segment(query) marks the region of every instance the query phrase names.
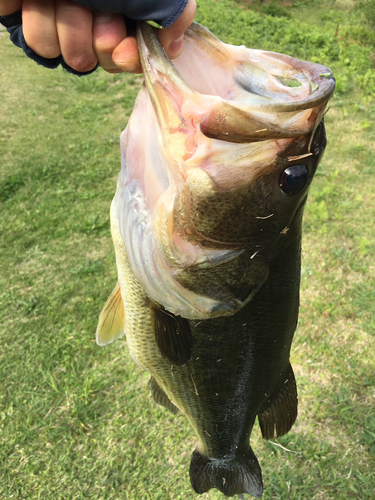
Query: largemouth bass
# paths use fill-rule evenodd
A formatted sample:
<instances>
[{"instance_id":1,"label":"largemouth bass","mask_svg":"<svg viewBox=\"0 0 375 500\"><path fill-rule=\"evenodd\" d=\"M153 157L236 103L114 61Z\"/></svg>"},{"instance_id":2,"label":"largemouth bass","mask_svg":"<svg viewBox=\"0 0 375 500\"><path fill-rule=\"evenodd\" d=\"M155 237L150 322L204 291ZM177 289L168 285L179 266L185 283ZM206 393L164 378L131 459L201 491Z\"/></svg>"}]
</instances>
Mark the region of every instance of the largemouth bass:
<instances>
[{"instance_id":1,"label":"largemouth bass","mask_svg":"<svg viewBox=\"0 0 375 500\"><path fill-rule=\"evenodd\" d=\"M172 63L166 56L153 28L143 23L138 29L138 43L145 80L127 127L121 136L122 167L111 209L111 228L118 270L118 283L101 313L97 333L97 344L105 345L125 334L132 358L152 375L150 386L155 401L173 412L184 412L199 439L190 464L191 485L198 494L215 487L228 496L245 493L260 497L263 491L260 465L249 443L252 428L257 416L263 437L267 439L283 435L289 431L297 416L297 388L289 358L292 339L298 321L302 215L309 187L326 145L323 117L334 88L334 80L328 68L283 55L224 44L199 24L193 24L187 32L183 54Z\"/></svg>"}]
</instances>

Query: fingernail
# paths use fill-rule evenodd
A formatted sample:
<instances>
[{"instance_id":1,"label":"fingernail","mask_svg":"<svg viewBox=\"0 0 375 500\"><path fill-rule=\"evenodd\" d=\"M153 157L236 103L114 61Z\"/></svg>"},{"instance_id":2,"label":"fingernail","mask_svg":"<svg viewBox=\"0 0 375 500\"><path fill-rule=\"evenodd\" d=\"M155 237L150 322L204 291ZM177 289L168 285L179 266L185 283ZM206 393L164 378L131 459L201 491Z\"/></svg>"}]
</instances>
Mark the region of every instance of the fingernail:
<instances>
[{"instance_id":1,"label":"fingernail","mask_svg":"<svg viewBox=\"0 0 375 500\"><path fill-rule=\"evenodd\" d=\"M168 48L168 54L170 58L178 57L181 53L183 48L184 37L184 33L176 40L171 43Z\"/></svg>"}]
</instances>

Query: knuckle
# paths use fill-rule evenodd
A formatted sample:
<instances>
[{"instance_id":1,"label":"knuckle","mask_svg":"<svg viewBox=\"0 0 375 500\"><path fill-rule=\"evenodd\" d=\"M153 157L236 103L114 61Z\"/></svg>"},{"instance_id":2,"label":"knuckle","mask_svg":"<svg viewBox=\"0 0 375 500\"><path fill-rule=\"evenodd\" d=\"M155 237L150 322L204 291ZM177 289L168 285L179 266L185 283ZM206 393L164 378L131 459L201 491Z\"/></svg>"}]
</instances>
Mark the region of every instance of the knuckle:
<instances>
[{"instance_id":1,"label":"knuckle","mask_svg":"<svg viewBox=\"0 0 375 500\"><path fill-rule=\"evenodd\" d=\"M38 36L34 36L33 37L31 33L27 38L25 35L25 40L28 46L37 54L42 57L49 59L57 57L60 55L60 49L58 44L54 40L42 39Z\"/></svg>"},{"instance_id":2,"label":"knuckle","mask_svg":"<svg viewBox=\"0 0 375 500\"><path fill-rule=\"evenodd\" d=\"M76 56L64 57L64 62L76 71L80 72L84 72L89 71L93 69L97 63L97 62L96 58L92 57L83 56L75 55Z\"/></svg>"},{"instance_id":3,"label":"knuckle","mask_svg":"<svg viewBox=\"0 0 375 500\"><path fill-rule=\"evenodd\" d=\"M35 52L40 56L47 59L52 59L58 57L60 54L60 50L52 47L41 46L43 47L37 48L39 47L33 48L34 52Z\"/></svg>"},{"instance_id":4,"label":"knuckle","mask_svg":"<svg viewBox=\"0 0 375 500\"><path fill-rule=\"evenodd\" d=\"M0 3L0 16L4 16L12 14L22 9L22 0L1 0Z\"/></svg>"}]
</instances>

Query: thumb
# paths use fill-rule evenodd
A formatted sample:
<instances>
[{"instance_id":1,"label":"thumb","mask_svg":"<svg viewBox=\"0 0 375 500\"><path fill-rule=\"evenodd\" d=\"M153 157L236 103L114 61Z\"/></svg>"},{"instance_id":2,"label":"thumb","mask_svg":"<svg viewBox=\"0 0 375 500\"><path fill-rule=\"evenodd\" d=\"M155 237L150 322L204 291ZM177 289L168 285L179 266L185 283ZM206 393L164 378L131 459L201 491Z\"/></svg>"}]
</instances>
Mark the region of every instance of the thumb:
<instances>
[{"instance_id":1,"label":"thumb","mask_svg":"<svg viewBox=\"0 0 375 500\"><path fill-rule=\"evenodd\" d=\"M159 31L159 39L163 46L169 58L173 59L177 57L181 54L183 49L184 33L193 21L196 11L196 4L195 0L188 0L188 3L180 16L170 27Z\"/></svg>"}]
</instances>

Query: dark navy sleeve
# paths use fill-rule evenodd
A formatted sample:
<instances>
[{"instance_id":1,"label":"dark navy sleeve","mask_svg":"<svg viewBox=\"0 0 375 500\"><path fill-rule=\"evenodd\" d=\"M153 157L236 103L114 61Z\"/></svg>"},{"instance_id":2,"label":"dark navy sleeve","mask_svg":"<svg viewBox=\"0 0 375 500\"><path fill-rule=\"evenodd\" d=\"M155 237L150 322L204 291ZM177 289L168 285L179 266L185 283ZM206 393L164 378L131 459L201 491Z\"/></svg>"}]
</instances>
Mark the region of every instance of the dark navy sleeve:
<instances>
[{"instance_id":1,"label":"dark navy sleeve","mask_svg":"<svg viewBox=\"0 0 375 500\"><path fill-rule=\"evenodd\" d=\"M91 10L124 14L128 18L138 21L142 21L151 20L166 28L173 24L183 11L186 5L188 0L72 0L76 3ZM25 54L39 64L49 68L55 68L61 64L67 71L76 75L81 76L89 74L96 70L97 66L88 72L77 72L66 64L61 55L55 58L51 59L44 58L35 53L26 43L23 35L22 22L22 13L20 11L10 15L0 17L0 24L4 25L9 33L11 41L18 47L24 50Z\"/></svg>"},{"instance_id":2,"label":"dark navy sleeve","mask_svg":"<svg viewBox=\"0 0 375 500\"><path fill-rule=\"evenodd\" d=\"M76 3L91 10L101 11L124 14L128 18L139 21L144 21L151 20L156 22L165 28L174 23L181 14L186 6L188 0L101 0L72 0Z\"/></svg>"}]
</instances>

